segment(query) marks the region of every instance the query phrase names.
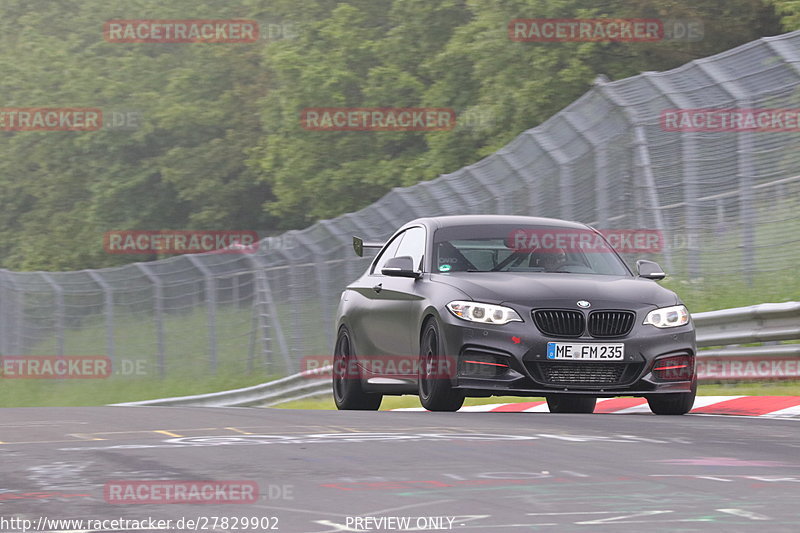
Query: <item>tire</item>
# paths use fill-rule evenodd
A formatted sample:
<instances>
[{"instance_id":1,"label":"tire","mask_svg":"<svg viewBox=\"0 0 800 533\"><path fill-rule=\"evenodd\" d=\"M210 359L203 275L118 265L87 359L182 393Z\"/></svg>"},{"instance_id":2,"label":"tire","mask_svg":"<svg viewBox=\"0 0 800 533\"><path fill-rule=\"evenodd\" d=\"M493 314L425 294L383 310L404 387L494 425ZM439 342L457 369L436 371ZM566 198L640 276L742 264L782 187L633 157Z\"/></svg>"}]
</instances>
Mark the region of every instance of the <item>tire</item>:
<instances>
[{"instance_id":1,"label":"tire","mask_svg":"<svg viewBox=\"0 0 800 533\"><path fill-rule=\"evenodd\" d=\"M347 328L343 326L338 333L334 356L332 385L334 400L338 410L378 410L382 401L382 394L369 393L363 392L350 334Z\"/></svg>"},{"instance_id":2,"label":"tire","mask_svg":"<svg viewBox=\"0 0 800 533\"><path fill-rule=\"evenodd\" d=\"M420 354L418 380L418 393L422 406L429 411L457 411L463 404L465 397L464 393L453 388L449 373L443 376L440 369L450 362L444 359L446 352L444 343L436 319L430 318L424 323L420 343Z\"/></svg>"},{"instance_id":3,"label":"tire","mask_svg":"<svg viewBox=\"0 0 800 533\"><path fill-rule=\"evenodd\" d=\"M651 411L655 414L660 415L682 415L688 413L692 408L695 400L697 383L693 382L691 392L666 394L647 397L647 401Z\"/></svg>"},{"instance_id":4,"label":"tire","mask_svg":"<svg viewBox=\"0 0 800 533\"><path fill-rule=\"evenodd\" d=\"M548 407L551 413L577 413L588 414L593 413L596 405L597 397L578 395L554 395L546 397Z\"/></svg>"}]
</instances>

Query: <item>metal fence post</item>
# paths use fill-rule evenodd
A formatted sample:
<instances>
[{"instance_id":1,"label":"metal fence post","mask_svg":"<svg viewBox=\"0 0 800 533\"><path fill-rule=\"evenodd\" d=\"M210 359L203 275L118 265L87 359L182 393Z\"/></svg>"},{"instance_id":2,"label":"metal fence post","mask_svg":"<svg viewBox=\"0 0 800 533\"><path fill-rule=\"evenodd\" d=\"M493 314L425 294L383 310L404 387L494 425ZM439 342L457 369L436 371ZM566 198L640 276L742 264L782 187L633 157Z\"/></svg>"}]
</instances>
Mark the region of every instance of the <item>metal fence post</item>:
<instances>
[{"instance_id":1,"label":"metal fence post","mask_svg":"<svg viewBox=\"0 0 800 533\"><path fill-rule=\"evenodd\" d=\"M11 345L16 349L12 354L22 354L26 349L24 334L25 334L25 326L23 319L25 308L25 300L23 292L15 287L12 294L13 308L13 325L10 333L15 339L15 343Z\"/></svg>"},{"instance_id":2,"label":"metal fence post","mask_svg":"<svg viewBox=\"0 0 800 533\"><path fill-rule=\"evenodd\" d=\"M553 145L549 138L537 131L530 131L529 134L557 164L559 168L559 214L560 218L567 220L574 220L574 200L573 196L574 182L569 158L565 155L561 149Z\"/></svg>"},{"instance_id":3,"label":"metal fence post","mask_svg":"<svg viewBox=\"0 0 800 533\"><path fill-rule=\"evenodd\" d=\"M626 104L616 92L613 85L606 82L597 84L597 89L599 93L617 107L634 130L634 144L633 163L634 169L638 168L645 185L647 199L653 214L653 218L656 228L664 235L666 228L655 182L655 178L652 166L646 132L641 121L637 116L634 110L630 108ZM665 239L663 250L664 258L667 271L672 271L672 254L668 239ZM637 172L634 172L633 179L637 178Z\"/></svg>"},{"instance_id":4,"label":"metal fence post","mask_svg":"<svg viewBox=\"0 0 800 533\"><path fill-rule=\"evenodd\" d=\"M5 277L6 279L6 273L0 269L0 356L9 355L9 321L10 317L9 308L9 299L7 295L11 292L6 286Z\"/></svg>"},{"instance_id":5,"label":"metal fence post","mask_svg":"<svg viewBox=\"0 0 800 533\"><path fill-rule=\"evenodd\" d=\"M591 146L595 156L595 178L596 182L595 191L595 196L597 201L596 208L596 216L598 224L601 228L608 229L609 209L609 199L608 195L609 179L607 166L608 162L607 151L607 144L590 136L585 130L580 128L577 122L570 113L564 113L564 120L569 124L584 141Z\"/></svg>"},{"instance_id":6,"label":"metal fence post","mask_svg":"<svg viewBox=\"0 0 800 533\"><path fill-rule=\"evenodd\" d=\"M205 280L206 288L206 300L208 319L209 366L212 372L216 374L218 363L218 357L216 327L216 315L217 289L216 280L209 268L200 262L199 257L194 254L188 254L184 256L201 272Z\"/></svg>"},{"instance_id":7,"label":"metal fence post","mask_svg":"<svg viewBox=\"0 0 800 533\"><path fill-rule=\"evenodd\" d=\"M753 189L754 166L752 160L753 147L752 142L752 132L746 131L737 132L737 174L739 189L739 215L740 225L742 248L742 264L745 281L748 285L752 285L752 275L755 269L754 249L755 245L755 222L757 215L754 208ZM744 108L751 108L755 107L746 88L741 86L738 80L730 80L724 71L712 62L699 62L699 67L716 83L718 88L726 92L737 105ZM769 41L764 41L768 47L780 55L782 53ZM792 54L795 59L797 54ZM790 65L793 61L787 61Z\"/></svg>"},{"instance_id":8,"label":"metal fence post","mask_svg":"<svg viewBox=\"0 0 800 533\"><path fill-rule=\"evenodd\" d=\"M522 133L542 148L542 153L554 162L559 169L559 217L569 220L572 218L572 193L570 189L572 182L572 178L569 166L569 161L560 149L553 147L541 133L533 130ZM545 207L541 197L536 201L539 206ZM536 213L537 216L542 216L542 213Z\"/></svg>"},{"instance_id":9,"label":"metal fence post","mask_svg":"<svg viewBox=\"0 0 800 533\"><path fill-rule=\"evenodd\" d=\"M688 235L700 229L698 173L697 164L700 159L697 152L697 147L701 138L695 132L681 132L680 138L681 148L682 174L683 178L682 185L684 215L682 224ZM645 73L641 78L649 83L677 108L692 109L692 101L682 94L673 92L661 77ZM700 251L694 243L687 243L687 272L690 279L699 278L701 274Z\"/></svg>"},{"instance_id":10,"label":"metal fence post","mask_svg":"<svg viewBox=\"0 0 800 533\"><path fill-rule=\"evenodd\" d=\"M248 254L247 256L254 271L255 294L253 300L253 305L258 315L258 322L260 329L265 358L270 355L271 343L272 338L268 334L267 330L271 330L277 342L284 361L287 374L292 372L291 355L283 331L278 312L273 299L268 279L264 271L265 267L257 254Z\"/></svg>"},{"instance_id":11,"label":"metal fence post","mask_svg":"<svg viewBox=\"0 0 800 533\"><path fill-rule=\"evenodd\" d=\"M107 355L112 363L112 369L115 364L115 351L114 328L114 297L112 288L100 275L97 271L91 270L84 270L102 290L104 295L104 302L106 325L106 335Z\"/></svg>"},{"instance_id":12,"label":"metal fence post","mask_svg":"<svg viewBox=\"0 0 800 533\"><path fill-rule=\"evenodd\" d=\"M326 305L330 297L328 294L328 278L327 271L329 267L326 260L322 260L316 264L314 269L319 290L318 293L320 298L322 326L326 341L329 346L333 345L333 327L334 318L327 310ZM298 241L309 250L314 249L312 244L303 234L297 234Z\"/></svg>"},{"instance_id":13,"label":"metal fence post","mask_svg":"<svg viewBox=\"0 0 800 533\"><path fill-rule=\"evenodd\" d=\"M737 134L738 174L739 216L742 239L742 268L745 280L748 286L752 286L754 273L756 269L755 252L755 231L758 215L754 205L753 179L755 172L752 158L753 148L753 132L744 131Z\"/></svg>"},{"instance_id":14,"label":"metal fence post","mask_svg":"<svg viewBox=\"0 0 800 533\"><path fill-rule=\"evenodd\" d=\"M11 323L15 314L12 310L14 289L13 291L13 282L8 272L4 270L0 270L0 355L13 355L12 344L12 339L15 329Z\"/></svg>"},{"instance_id":15,"label":"metal fence post","mask_svg":"<svg viewBox=\"0 0 800 533\"><path fill-rule=\"evenodd\" d=\"M351 265L358 265L353 258L351 245L352 241L351 236L338 234L331 226L329 221L321 221L320 223L328 232L333 240L337 241L336 252L333 256L343 256L348 257L342 263L344 268L335 270L340 276L341 283L333 283L334 294L327 296L327 290L328 286L326 286L326 297L333 298L337 291L341 290L354 279L358 277L357 275L350 277ZM332 304L330 313L326 312L325 315L327 319L327 328L326 332L328 344L329 353L333 353L334 346L338 335L335 322L335 315L338 303L335 308ZM329 278L325 280L330 284Z\"/></svg>"},{"instance_id":16,"label":"metal fence post","mask_svg":"<svg viewBox=\"0 0 800 533\"><path fill-rule=\"evenodd\" d=\"M165 350L164 327L163 304L163 288L161 280L143 263L134 263L134 266L138 268L152 284L154 289L154 317L157 339L157 366L160 376L164 378L165 372Z\"/></svg>"},{"instance_id":17,"label":"metal fence post","mask_svg":"<svg viewBox=\"0 0 800 533\"><path fill-rule=\"evenodd\" d=\"M64 300L63 289L53 279L48 273L42 272L39 273L53 289L55 304L54 308L55 318L55 323L57 347L56 346L57 355L62 356L65 354L64 321Z\"/></svg>"}]
</instances>

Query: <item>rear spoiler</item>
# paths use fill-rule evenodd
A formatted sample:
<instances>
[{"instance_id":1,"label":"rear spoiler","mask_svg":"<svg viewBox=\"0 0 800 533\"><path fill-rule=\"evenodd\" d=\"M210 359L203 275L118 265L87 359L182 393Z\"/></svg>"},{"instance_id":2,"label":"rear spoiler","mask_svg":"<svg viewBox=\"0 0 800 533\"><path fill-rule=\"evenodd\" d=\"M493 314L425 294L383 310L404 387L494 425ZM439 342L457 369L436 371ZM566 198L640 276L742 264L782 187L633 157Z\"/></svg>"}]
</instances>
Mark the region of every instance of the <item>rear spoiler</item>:
<instances>
[{"instance_id":1,"label":"rear spoiler","mask_svg":"<svg viewBox=\"0 0 800 533\"><path fill-rule=\"evenodd\" d=\"M385 243L365 242L359 237L353 236L353 247L357 256L363 257L363 252L364 248L372 248L379 249L383 247Z\"/></svg>"}]
</instances>

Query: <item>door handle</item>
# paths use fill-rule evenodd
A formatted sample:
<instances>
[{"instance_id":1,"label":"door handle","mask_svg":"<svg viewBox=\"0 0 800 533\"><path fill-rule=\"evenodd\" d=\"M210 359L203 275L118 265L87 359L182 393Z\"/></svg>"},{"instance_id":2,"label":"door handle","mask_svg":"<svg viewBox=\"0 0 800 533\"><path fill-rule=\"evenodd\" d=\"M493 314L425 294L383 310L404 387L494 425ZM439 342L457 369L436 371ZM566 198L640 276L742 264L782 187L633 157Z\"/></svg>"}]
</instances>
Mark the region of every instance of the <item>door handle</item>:
<instances>
[{"instance_id":1,"label":"door handle","mask_svg":"<svg viewBox=\"0 0 800 533\"><path fill-rule=\"evenodd\" d=\"M382 290L382 284L378 284L374 286L373 285L373 289L376 293L380 293Z\"/></svg>"}]
</instances>

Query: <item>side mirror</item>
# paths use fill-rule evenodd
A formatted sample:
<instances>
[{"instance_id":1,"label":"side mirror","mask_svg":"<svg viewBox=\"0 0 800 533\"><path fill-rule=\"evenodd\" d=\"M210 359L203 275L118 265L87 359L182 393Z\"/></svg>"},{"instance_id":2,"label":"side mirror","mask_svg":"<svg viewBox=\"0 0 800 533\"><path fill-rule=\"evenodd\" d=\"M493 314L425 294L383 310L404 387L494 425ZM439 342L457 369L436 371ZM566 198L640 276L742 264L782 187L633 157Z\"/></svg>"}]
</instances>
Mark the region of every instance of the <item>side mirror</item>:
<instances>
[{"instance_id":1,"label":"side mirror","mask_svg":"<svg viewBox=\"0 0 800 533\"><path fill-rule=\"evenodd\" d=\"M402 256L389 259L385 264L381 270L382 275L397 277L403 277L417 279L421 276L421 272L414 271L413 259L409 256Z\"/></svg>"},{"instance_id":2,"label":"side mirror","mask_svg":"<svg viewBox=\"0 0 800 533\"><path fill-rule=\"evenodd\" d=\"M385 243L365 242L360 238L354 235L353 240L353 247L355 252L358 257L363 257L363 253L365 248L374 249L379 249L383 247Z\"/></svg>"},{"instance_id":3,"label":"side mirror","mask_svg":"<svg viewBox=\"0 0 800 533\"><path fill-rule=\"evenodd\" d=\"M660 266L655 262L647 260L638 260L636 264L639 277L654 280L661 280L665 278L666 274Z\"/></svg>"}]
</instances>

